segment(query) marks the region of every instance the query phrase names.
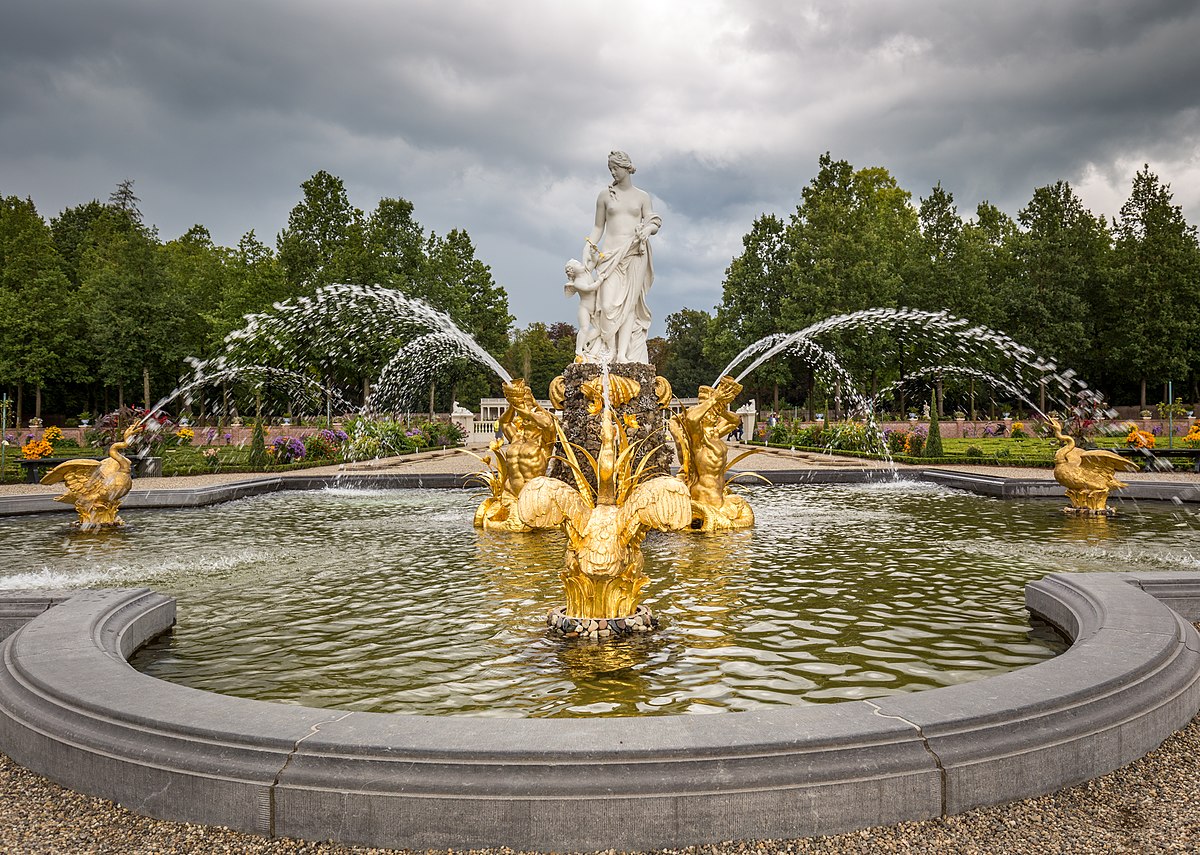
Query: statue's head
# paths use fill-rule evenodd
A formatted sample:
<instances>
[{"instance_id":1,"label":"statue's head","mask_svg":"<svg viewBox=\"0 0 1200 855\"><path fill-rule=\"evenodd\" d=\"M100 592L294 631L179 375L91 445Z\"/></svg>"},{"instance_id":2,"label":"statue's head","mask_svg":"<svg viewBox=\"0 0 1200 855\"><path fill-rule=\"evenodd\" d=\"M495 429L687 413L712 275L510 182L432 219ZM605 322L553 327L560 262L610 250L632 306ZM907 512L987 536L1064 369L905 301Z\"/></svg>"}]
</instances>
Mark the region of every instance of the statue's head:
<instances>
[{"instance_id":1,"label":"statue's head","mask_svg":"<svg viewBox=\"0 0 1200 855\"><path fill-rule=\"evenodd\" d=\"M573 279L578 276L583 275L587 273L587 268L578 260L573 258L568 260L565 266L565 272L569 279Z\"/></svg>"},{"instance_id":2,"label":"statue's head","mask_svg":"<svg viewBox=\"0 0 1200 855\"><path fill-rule=\"evenodd\" d=\"M636 172L636 168L627 153L617 150L611 151L608 157L608 164L611 166L619 166L632 174Z\"/></svg>"}]
</instances>

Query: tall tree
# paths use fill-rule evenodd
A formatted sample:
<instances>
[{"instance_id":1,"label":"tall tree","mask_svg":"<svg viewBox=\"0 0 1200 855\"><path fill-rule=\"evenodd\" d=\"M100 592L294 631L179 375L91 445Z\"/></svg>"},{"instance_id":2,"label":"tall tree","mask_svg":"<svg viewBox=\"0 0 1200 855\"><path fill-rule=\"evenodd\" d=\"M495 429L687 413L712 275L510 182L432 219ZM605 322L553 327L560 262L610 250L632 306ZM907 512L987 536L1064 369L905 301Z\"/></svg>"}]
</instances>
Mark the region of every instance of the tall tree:
<instances>
[{"instance_id":1,"label":"tall tree","mask_svg":"<svg viewBox=\"0 0 1200 855\"><path fill-rule=\"evenodd\" d=\"M802 190L802 200L787 231L795 270L791 305L799 311L787 319L799 328L833 314L909 303L907 293L915 276L915 259L920 251L918 217L910 196L885 168L869 167L855 170L846 160L835 160L827 153L821 157L818 175ZM884 337L867 331L831 336L828 346L842 356L842 364L860 385L878 388L882 373L888 369L885 355L897 349ZM908 352L901 346L897 368L903 376Z\"/></svg>"},{"instance_id":2,"label":"tall tree","mask_svg":"<svg viewBox=\"0 0 1200 855\"><path fill-rule=\"evenodd\" d=\"M419 275L422 266L425 240L424 230L413 216L413 203L401 198L382 198L367 221L366 226L366 244L369 260L368 278L371 282L404 289Z\"/></svg>"},{"instance_id":3,"label":"tall tree","mask_svg":"<svg viewBox=\"0 0 1200 855\"><path fill-rule=\"evenodd\" d=\"M254 230L249 230L240 240L237 247L226 260L225 276L222 282L222 289L216 304L208 314L210 329L209 349L216 348L227 334L242 327L245 315L267 310L271 305L288 297L289 291L282 268L270 248L257 239Z\"/></svg>"},{"instance_id":4,"label":"tall tree","mask_svg":"<svg viewBox=\"0 0 1200 855\"><path fill-rule=\"evenodd\" d=\"M700 386L713 383L721 367L705 354L704 350L712 320L708 314L702 311L685 308L666 317L667 348L662 373L672 385L676 395L683 397L693 397Z\"/></svg>"},{"instance_id":5,"label":"tall tree","mask_svg":"<svg viewBox=\"0 0 1200 855\"><path fill-rule=\"evenodd\" d=\"M151 382L172 385L180 369L174 338L178 335L176 308L169 299L158 244L153 233L120 209L111 207L92 224L79 265L80 296L87 309L88 342L98 380L117 389L119 403L141 400Z\"/></svg>"},{"instance_id":6,"label":"tall tree","mask_svg":"<svg viewBox=\"0 0 1200 855\"><path fill-rule=\"evenodd\" d=\"M140 198L136 196L133 190L134 180L127 178L118 183L115 190L109 196L109 207L124 214L131 221L139 226L144 226L143 215L139 206Z\"/></svg>"},{"instance_id":7,"label":"tall tree","mask_svg":"<svg viewBox=\"0 0 1200 855\"><path fill-rule=\"evenodd\" d=\"M959 235L955 256L954 276L958 279L954 302L949 306L955 313L977 324L998 327L1003 323L999 295L1008 290L1008 284L1016 275L1013 248L1017 227L1013 219L985 200L977 206L975 217L963 225Z\"/></svg>"},{"instance_id":8,"label":"tall tree","mask_svg":"<svg viewBox=\"0 0 1200 855\"><path fill-rule=\"evenodd\" d=\"M446 313L488 351L494 354L502 352L508 341L508 330L513 320L508 311L507 291L495 282L490 267L476 257L474 244L465 230L454 229L443 238L431 233L427 242L425 256L420 272L412 287L412 295L423 299Z\"/></svg>"},{"instance_id":9,"label":"tall tree","mask_svg":"<svg viewBox=\"0 0 1200 855\"><path fill-rule=\"evenodd\" d=\"M722 299L710 328L705 350L707 360L722 367L745 347L769 335L794 329L789 327L785 314L795 314L784 309L792 300L787 231L782 220L771 213L755 218L750 231L743 238L743 252L733 259L726 273L722 289ZM780 361L760 368L752 378L759 388L770 389L777 398L779 384L787 385L791 380L789 366Z\"/></svg>"},{"instance_id":10,"label":"tall tree","mask_svg":"<svg viewBox=\"0 0 1200 855\"><path fill-rule=\"evenodd\" d=\"M953 194L943 188L939 182L932 189L930 196L921 199L919 209L920 236L918 246L919 251L914 259L917 269L915 280L907 290L908 303L915 307L929 309L947 309L959 312L958 306L964 302L959 255L962 249L964 224L958 214Z\"/></svg>"},{"instance_id":11,"label":"tall tree","mask_svg":"<svg viewBox=\"0 0 1200 855\"><path fill-rule=\"evenodd\" d=\"M82 254L86 247L91 228L95 221L106 214L108 208L97 200L92 201L65 209L56 217L51 220L51 230L55 246L60 256L63 268L71 284L77 286L79 282L78 268Z\"/></svg>"},{"instance_id":12,"label":"tall tree","mask_svg":"<svg viewBox=\"0 0 1200 855\"><path fill-rule=\"evenodd\" d=\"M40 416L41 392L46 383L82 380L85 374L84 356L80 342L82 330L70 283L65 274L48 225L37 212L32 201L6 196L0 200L0 314L5 320L0 326L0 382L32 387L35 399L35 413Z\"/></svg>"},{"instance_id":13,"label":"tall tree","mask_svg":"<svg viewBox=\"0 0 1200 855\"><path fill-rule=\"evenodd\" d=\"M1013 253L1019 275L1002 294L1003 329L1044 356L1063 360L1070 366L1088 365L1093 341L1092 307L1105 285L1110 241L1106 223L1087 210L1066 181L1035 189L1032 199L1017 217L1024 229L1012 237Z\"/></svg>"},{"instance_id":14,"label":"tall tree","mask_svg":"<svg viewBox=\"0 0 1200 855\"><path fill-rule=\"evenodd\" d=\"M1193 399L1200 401L1200 392L1196 388L1200 366L1200 248L1195 227L1187 223L1179 206L1174 204L1171 190L1145 165L1134 177L1130 198L1123 205L1114 226L1115 242L1113 277L1102 314L1106 320L1100 342L1108 351L1113 378L1137 382L1142 406L1147 406L1147 383L1165 383L1169 379L1188 385Z\"/></svg>"},{"instance_id":15,"label":"tall tree","mask_svg":"<svg viewBox=\"0 0 1200 855\"><path fill-rule=\"evenodd\" d=\"M163 297L177 318L174 350L182 356L201 356L213 342L217 331L214 321L223 294L227 291L228 267L232 252L214 244L207 229L200 225L195 225L179 238L162 245L161 254L166 290Z\"/></svg>"},{"instance_id":16,"label":"tall tree","mask_svg":"<svg viewBox=\"0 0 1200 855\"><path fill-rule=\"evenodd\" d=\"M503 354L509 343L508 331L514 319L508 312L507 292L493 279L489 266L476 258L474 246L467 232L455 229L442 238L433 233L429 236L420 273L412 284L410 293L449 315L452 320L492 355ZM459 361L443 370L443 385L449 387L450 397L474 398L499 389L499 379L475 366ZM443 395L442 404L449 405L449 399Z\"/></svg>"},{"instance_id":17,"label":"tall tree","mask_svg":"<svg viewBox=\"0 0 1200 855\"><path fill-rule=\"evenodd\" d=\"M309 293L318 287L340 281L362 282L361 271L353 269L362 265L365 253L365 229L362 212L351 205L342 179L322 170L301 184L303 198L290 212L287 226L277 237L278 256L288 282L295 293Z\"/></svg>"}]
</instances>

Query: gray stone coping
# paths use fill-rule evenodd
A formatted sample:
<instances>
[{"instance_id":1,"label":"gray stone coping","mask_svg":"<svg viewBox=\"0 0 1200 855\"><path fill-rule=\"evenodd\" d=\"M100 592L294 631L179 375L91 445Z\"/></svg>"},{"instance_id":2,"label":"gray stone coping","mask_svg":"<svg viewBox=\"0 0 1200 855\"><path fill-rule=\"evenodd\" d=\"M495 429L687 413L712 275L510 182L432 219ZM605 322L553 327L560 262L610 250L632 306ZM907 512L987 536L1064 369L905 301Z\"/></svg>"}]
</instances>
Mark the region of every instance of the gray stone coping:
<instances>
[{"instance_id":1,"label":"gray stone coping","mask_svg":"<svg viewBox=\"0 0 1200 855\"><path fill-rule=\"evenodd\" d=\"M196 507L285 490L311 490L329 487L410 488L477 488L466 475L450 473L392 474L299 475L256 479L198 487L131 491L122 504L122 510L139 509ZM882 480L926 481L983 495L1004 498L1063 498L1066 494L1060 485L1049 479L1009 478L948 470L817 469L771 470L769 477L772 484L851 484L876 482ZM1182 503L1200 503L1200 483L1138 481L1110 497L1110 504L1118 510L1124 501L1152 500ZM20 494L0 497L0 516L6 516L75 511L71 505L57 502L51 494Z\"/></svg>"},{"instance_id":2,"label":"gray stone coping","mask_svg":"<svg viewBox=\"0 0 1200 855\"><path fill-rule=\"evenodd\" d=\"M1053 574L1027 586L1026 605L1074 639L1070 649L1055 659L973 683L870 700L702 716L563 720L417 716L316 709L227 697L168 683L135 671L125 660L137 647L173 625L175 601L148 589L6 594L7 614L28 619L0 647L0 748L15 761L75 790L114 800L138 813L275 835L417 849L501 846L547 850L651 849L738 839L799 837L928 818L1047 792L1100 775L1142 756L1191 719L1200 707L1200 639L1189 621L1200 618L1200 573Z\"/></svg>"}]
</instances>

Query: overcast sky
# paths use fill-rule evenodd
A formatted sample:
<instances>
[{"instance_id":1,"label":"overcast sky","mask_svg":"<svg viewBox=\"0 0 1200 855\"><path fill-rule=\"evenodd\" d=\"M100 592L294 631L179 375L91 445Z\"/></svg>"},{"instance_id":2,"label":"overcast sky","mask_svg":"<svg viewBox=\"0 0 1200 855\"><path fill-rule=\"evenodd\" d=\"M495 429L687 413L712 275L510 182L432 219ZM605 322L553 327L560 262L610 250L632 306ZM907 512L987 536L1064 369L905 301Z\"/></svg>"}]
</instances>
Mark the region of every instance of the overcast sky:
<instances>
[{"instance_id":1,"label":"overcast sky","mask_svg":"<svg viewBox=\"0 0 1200 855\"><path fill-rule=\"evenodd\" d=\"M1115 214L1143 161L1168 183L1192 224L1200 222L1200 5L1191 0L1011 0L1002 3L926 2L533 2L218 0L199 2L9 0L0 25L0 194L32 197L45 217L110 192L119 180L133 177L144 215L167 240L202 222L218 243L232 246L250 228L271 246L301 194L299 184L321 168L344 179L354 205L369 212L382 196L408 198L426 229L465 228L508 295L519 324L573 320L576 309L562 294L563 262L581 251L612 148L627 150L664 221L655 243L654 336L666 315L684 306L710 310L719 302L723 273L757 214L792 212L823 151L862 166L886 166L917 201L939 180L967 217L984 198L1015 216L1036 187L1066 178L1096 214Z\"/></svg>"}]
</instances>

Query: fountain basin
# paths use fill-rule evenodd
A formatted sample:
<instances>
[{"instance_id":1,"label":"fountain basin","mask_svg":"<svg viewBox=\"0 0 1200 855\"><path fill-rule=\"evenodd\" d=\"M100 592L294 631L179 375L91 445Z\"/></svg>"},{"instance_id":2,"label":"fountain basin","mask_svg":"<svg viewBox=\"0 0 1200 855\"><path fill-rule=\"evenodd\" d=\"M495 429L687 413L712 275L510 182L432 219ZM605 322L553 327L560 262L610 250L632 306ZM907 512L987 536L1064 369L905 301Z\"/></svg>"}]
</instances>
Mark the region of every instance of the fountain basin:
<instances>
[{"instance_id":1,"label":"fountain basin","mask_svg":"<svg viewBox=\"0 0 1200 855\"><path fill-rule=\"evenodd\" d=\"M738 839L831 834L871 825L932 817L1040 794L1102 774L1149 752L1200 709L1200 638L1188 621L1200 618L1200 573L1053 574L1027 586L1026 605L1072 638L1072 648L1054 660L972 683L872 700L706 716L565 720L444 717L323 710L223 696L179 686L137 672L125 661L138 646L170 627L175 618L174 600L146 589L5 594L0 612L11 625L30 617L0 648L0 747L15 761L73 789L120 802L137 813L274 835L410 848L504 846L537 849L642 849Z\"/></svg>"}]
</instances>

